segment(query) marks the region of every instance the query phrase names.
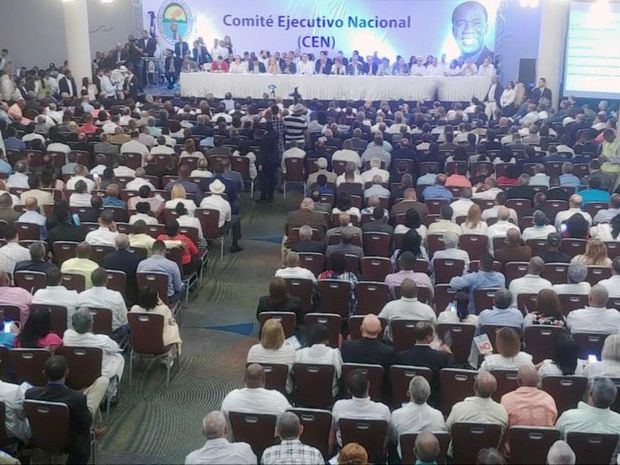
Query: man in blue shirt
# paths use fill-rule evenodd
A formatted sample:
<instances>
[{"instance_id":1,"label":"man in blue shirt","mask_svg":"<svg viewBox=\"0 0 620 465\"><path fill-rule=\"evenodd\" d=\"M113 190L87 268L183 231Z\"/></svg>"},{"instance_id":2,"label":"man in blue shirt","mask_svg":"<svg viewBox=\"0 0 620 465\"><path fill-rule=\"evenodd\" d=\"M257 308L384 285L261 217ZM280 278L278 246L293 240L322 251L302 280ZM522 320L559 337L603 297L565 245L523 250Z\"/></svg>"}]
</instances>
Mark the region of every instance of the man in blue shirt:
<instances>
[{"instance_id":1,"label":"man in blue shirt","mask_svg":"<svg viewBox=\"0 0 620 465\"><path fill-rule=\"evenodd\" d=\"M0 149L0 173L1 173L5 174L5 178L8 178L9 176L12 172L12 168L10 164L6 161L6 158L4 153L2 149Z\"/></svg>"},{"instance_id":2,"label":"man in blue shirt","mask_svg":"<svg viewBox=\"0 0 620 465\"><path fill-rule=\"evenodd\" d=\"M6 136L4 140L5 148L7 150L17 150L17 151L26 149L26 144L18 138L16 136L16 129L12 126L7 127L5 132Z\"/></svg>"},{"instance_id":3,"label":"man in blue shirt","mask_svg":"<svg viewBox=\"0 0 620 465\"><path fill-rule=\"evenodd\" d=\"M494 262L493 258L490 254L485 252L481 255L479 271L452 278L449 283L450 287L455 290L469 289L469 299L470 297L469 310L471 314L475 312L474 292L478 289L482 289L505 288L505 276L498 272L494 271Z\"/></svg>"},{"instance_id":4,"label":"man in blue shirt","mask_svg":"<svg viewBox=\"0 0 620 465\"><path fill-rule=\"evenodd\" d=\"M577 176L573 174L573 164L569 162L565 162L562 166L562 172L563 174L559 176L560 184L563 187L577 187L581 185L581 180Z\"/></svg>"},{"instance_id":5,"label":"man in blue shirt","mask_svg":"<svg viewBox=\"0 0 620 465\"><path fill-rule=\"evenodd\" d=\"M446 178L445 174L438 174L435 179L435 185L430 186L424 189L422 196L424 200L444 199L451 202L453 198L452 192L445 187Z\"/></svg>"},{"instance_id":6,"label":"man in blue shirt","mask_svg":"<svg viewBox=\"0 0 620 465\"><path fill-rule=\"evenodd\" d=\"M608 191L602 189L602 184L600 178L591 178L589 184L589 189L584 190L579 192L583 199L582 206L588 203L597 202L601 202L608 203L610 200L610 195Z\"/></svg>"},{"instance_id":7,"label":"man in blue shirt","mask_svg":"<svg viewBox=\"0 0 620 465\"><path fill-rule=\"evenodd\" d=\"M137 273L150 272L164 273L168 278L168 284L167 297L170 302L175 302L179 300L183 292L185 287L182 281L179 267L177 263L165 257L166 251L166 246L164 242L159 240L154 242L152 250L152 256L140 262L137 268Z\"/></svg>"},{"instance_id":8,"label":"man in blue shirt","mask_svg":"<svg viewBox=\"0 0 620 465\"><path fill-rule=\"evenodd\" d=\"M493 308L484 310L480 313L477 332L479 332L481 327L489 325L514 327L520 331L523 324L523 315L520 310L512 306L512 293L506 289L498 289L494 298L494 304Z\"/></svg>"}]
</instances>

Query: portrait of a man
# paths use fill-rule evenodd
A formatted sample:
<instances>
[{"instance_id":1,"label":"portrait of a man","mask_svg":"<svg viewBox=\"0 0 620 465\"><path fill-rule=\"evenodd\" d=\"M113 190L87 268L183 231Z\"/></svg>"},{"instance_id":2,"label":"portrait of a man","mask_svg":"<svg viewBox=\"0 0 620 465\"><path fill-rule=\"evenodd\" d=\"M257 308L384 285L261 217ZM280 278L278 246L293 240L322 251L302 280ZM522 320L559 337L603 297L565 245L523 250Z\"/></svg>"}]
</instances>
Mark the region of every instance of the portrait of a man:
<instances>
[{"instance_id":1,"label":"portrait of a man","mask_svg":"<svg viewBox=\"0 0 620 465\"><path fill-rule=\"evenodd\" d=\"M463 3L456 7L452 15L452 25L453 35L461 51L461 56L466 60L472 60L476 65L480 66L488 56L493 61L493 52L486 47L485 42L488 30L488 13L485 7L480 2L471 0Z\"/></svg>"}]
</instances>

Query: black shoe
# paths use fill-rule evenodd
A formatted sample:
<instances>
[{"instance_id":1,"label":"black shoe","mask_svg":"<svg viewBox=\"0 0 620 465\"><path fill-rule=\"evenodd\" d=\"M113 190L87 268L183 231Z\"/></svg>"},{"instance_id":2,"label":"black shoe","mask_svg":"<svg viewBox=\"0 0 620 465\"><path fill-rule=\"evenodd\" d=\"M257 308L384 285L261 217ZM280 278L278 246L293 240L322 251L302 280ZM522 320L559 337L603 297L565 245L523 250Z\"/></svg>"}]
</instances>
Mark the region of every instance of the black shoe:
<instances>
[{"instance_id":1,"label":"black shoe","mask_svg":"<svg viewBox=\"0 0 620 465\"><path fill-rule=\"evenodd\" d=\"M245 250L242 247L237 244L235 245L233 245L230 250L231 253L235 253Z\"/></svg>"}]
</instances>

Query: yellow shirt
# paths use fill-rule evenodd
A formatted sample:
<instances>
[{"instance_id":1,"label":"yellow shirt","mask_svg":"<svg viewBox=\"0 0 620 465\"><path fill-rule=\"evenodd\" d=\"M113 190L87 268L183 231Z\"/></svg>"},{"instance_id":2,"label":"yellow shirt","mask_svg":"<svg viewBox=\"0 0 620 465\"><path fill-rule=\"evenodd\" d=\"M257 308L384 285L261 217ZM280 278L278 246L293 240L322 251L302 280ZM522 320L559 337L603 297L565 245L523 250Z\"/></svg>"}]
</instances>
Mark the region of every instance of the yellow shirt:
<instances>
[{"instance_id":1,"label":"yellow shirt","mask_svg":"<svg viewBox=\"0 0 620 465\"><path fill-rule=\"evenodd\" d=\"M147 249L149 255L151 250L153 245L156 240L150 236L146 234L130 234L128 235L131 247L138 247Z\"/></svg>"},{"instance_id":2,"label":"yellow shirt","mask_svg":"<svg viewBox=\"0 0 620 465\"><path fill-rule=\"evenodd\" d=\"M67 260L62 264L61 269L61 273L74 273L83 275L85 278L85 285L86 289L92 287L91 275L93 271L100 267L97 263L89 259L77 258L72 258Z\"/></svg>"}]
</instances>

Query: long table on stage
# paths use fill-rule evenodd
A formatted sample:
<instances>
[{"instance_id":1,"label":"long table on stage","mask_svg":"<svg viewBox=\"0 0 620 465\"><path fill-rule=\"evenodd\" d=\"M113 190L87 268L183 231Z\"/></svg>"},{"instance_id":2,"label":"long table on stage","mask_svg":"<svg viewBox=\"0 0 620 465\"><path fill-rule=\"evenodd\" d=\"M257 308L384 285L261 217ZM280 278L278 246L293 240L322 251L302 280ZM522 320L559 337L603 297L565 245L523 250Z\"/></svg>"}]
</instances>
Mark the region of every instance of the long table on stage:
<instances>
[{"instance_id":1,"label":"long table on stage","mask_svg":"<svg viewBox=\"0 0 620 465\"><path fill-rule=\"evenodd\" d=\"M443 101L468 101L475 97L481 100L487 95L492 78L481 76L432 77L416 76L351 76L244 74L197 72L181 73L180 80L181 95L187 97L206 97L209 93L218 98L224 97L226 92L230 92L236 97L245 97L262 98L265 93L271 94L271 86L275 86L275 96L287 97L296 87L304 99L339 100L363 100L367 99L378 100L432 100L436 98Z\"/></svg>"}]
</instances>

